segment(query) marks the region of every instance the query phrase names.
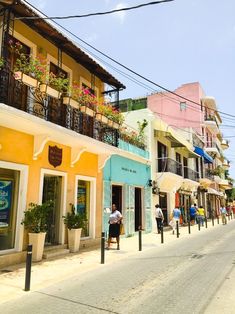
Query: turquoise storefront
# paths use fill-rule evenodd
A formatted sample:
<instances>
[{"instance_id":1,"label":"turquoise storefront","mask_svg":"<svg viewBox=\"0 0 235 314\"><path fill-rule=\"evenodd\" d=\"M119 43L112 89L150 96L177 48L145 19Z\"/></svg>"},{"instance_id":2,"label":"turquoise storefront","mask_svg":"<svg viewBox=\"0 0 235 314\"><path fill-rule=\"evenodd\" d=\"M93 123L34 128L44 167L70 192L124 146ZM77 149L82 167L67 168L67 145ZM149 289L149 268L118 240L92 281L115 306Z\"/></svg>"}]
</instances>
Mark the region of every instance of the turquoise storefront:
<instances>
[{"instance_id":1,"label":"turquoise storefront","mask_svg":"<svg viewBox=\"0 0 235 314\"><path fill-rule=\"evenodd\" d=\"M151 171L150 167L147 163L142 163L123 157L114 154L107 162L104 168L103 175L103 231L108 232L108 221L112 203L116 203L118 210L121 211L124 218L125 236L132 236L141 228L145 230L145 232L151 232L152 228L151 207L151 189L148 185L149 180L151 177Z\"/></svg>"}]
</instances>

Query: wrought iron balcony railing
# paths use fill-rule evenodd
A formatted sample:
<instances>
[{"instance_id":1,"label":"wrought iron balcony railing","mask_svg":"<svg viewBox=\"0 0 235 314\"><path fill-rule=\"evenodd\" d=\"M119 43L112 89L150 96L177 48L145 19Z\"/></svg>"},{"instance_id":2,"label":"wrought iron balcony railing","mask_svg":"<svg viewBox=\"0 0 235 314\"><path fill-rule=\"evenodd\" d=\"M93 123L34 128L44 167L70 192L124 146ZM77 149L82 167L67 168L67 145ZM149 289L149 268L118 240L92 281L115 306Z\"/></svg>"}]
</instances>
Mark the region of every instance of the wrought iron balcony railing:
<instances>
[{"instance_id":1,"label":"wrought iron balcony railing","mask_svg":"<svg viewBox=\"0 0 235 314\"><path fill-rule=\"evenodd\" d=\"M191 179L189 180L195 181L199 181L199 173L195 171L188 167L185 167L184 165L184 178Z\"/></svg>"},{"instance_id":2,"label":"wrought iron balcony railing","mask_svg":"<svg viewBox=\"0 0 235 314\"><path fill-rule=\"evenodd\" d=\"M26 85L20 80L16 80L13 73L4 68L0 70L0 102L38 117L45 120L90 137L113 146L118 147L120 132L118 129L111 127L80 111L80 110L68 105L63 104L62 99L54 98L42 92L37 88L31 87Z\"/></svg>"},{"instance_id":3,"label":"wrought iron balcony railing","mask_svg":"<svg viewBox=\"0 0 235 314\"><path fill-rule=\"evenodd\" d=\"M172 159L167 157L162 157L164 158L158 158L157 161L157 172L170 172L176 174L180 176L182 176L182 164Z\"/></svg>"}]
</instances>

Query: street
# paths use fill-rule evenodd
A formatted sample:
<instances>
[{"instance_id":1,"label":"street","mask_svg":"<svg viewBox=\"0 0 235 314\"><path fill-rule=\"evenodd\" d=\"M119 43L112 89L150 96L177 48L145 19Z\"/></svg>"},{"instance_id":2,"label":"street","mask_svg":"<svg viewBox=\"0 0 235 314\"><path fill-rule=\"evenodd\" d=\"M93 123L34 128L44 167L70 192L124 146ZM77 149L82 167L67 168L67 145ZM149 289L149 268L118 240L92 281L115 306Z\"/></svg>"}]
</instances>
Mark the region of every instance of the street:
<instances>
[{"instance_id":1,"label":"street","mask_svg":"<svg viewBox=\"0 0 235 314\"><path fill-rule=\"evenodd\" d=\"M157 248L151 248L110 264L103 265L84 274L76 275L52 286L36 291L27 293L24 297L0 305L0 313L106 313L227 313L235 313L235 308L229 300L229 291L224 291L224 286L233 276L235 260L235 220L231 220L227 226L221 225L198 231L194 228L194 233L186 238L182 237L168 244ZM231 289L235 286L230 281ZM222 300L217 300L220 295Z\"/></svg>"}]
</instances>

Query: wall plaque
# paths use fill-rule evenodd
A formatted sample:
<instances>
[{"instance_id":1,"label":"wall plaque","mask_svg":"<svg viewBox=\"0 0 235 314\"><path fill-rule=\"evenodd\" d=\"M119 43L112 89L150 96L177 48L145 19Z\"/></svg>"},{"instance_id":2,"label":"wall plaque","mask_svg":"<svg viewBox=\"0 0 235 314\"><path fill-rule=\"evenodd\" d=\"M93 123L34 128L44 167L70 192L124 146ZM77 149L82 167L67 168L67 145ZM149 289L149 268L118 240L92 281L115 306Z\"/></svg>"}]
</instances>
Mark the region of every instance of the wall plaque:
<instances>
[{"instance_id":1,"label":"wall plaque","mask_svg":"<svg viewBox=\"0 0 235 314\"><path fill-rule=\"evenodd\" d=\"M60 164L61 166L62 160L62 149L58 148L55 144L55 146L49 146L48 157L49 163L55 167L59 166Z\"/></svg>"}]
</instances>

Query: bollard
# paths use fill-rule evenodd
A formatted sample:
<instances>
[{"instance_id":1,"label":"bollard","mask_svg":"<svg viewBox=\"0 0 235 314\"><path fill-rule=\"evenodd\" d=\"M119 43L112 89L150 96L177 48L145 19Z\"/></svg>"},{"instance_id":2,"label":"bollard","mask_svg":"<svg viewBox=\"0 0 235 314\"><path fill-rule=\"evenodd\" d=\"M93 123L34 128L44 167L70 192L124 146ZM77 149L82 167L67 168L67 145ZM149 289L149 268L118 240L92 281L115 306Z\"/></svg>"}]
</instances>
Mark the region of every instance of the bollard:
<instances>
[{"instance_id":1,"label":"bollard","mask_svg":"<svg viewBox=\"0 0 235 314\"><path fill-rule=\"evenodd\" d=\"M163 228L163 224L161 227L161 241L162 245L164 243L164 239Z\"/></svg>"},{"instance_id":2,"label":"bollard","mask_svg":"<svg viewBox=\"0 0 235 314\"><path fill-rule=\"evenodd\" d=\"M219 216L217 216L217 224L219 224Z\"/></svg>"},{"instance_id":3,"label":"bollard","mask_svg":"<svg viewBox=\"0 0 235 314\"><path fill-rule=\"evenodd\" d=\"M32 257L32 245L28 245L27 248L26 263L26 267L25 284L25 289L23 290L27 291L30 291L31 273Z\"/></svg>"},{"instance_id":4,"label":"bollard","mask_svg":"<svg viewBox=\"0 0 235 314\"><path fill-rule=\"evenodd\" d=\"M212 226L214 226L214 215L212 215Z\"/></svg>"},{"instance_id":5,"label":"bollard","mask_svg":"<svg viewBox=\"0 0 235 314\"><path fill-rule=\"evenodd\" d=\"M230 221L230 213L228 216L228 220Z\"/></svg>"},{"instance_id":6,"label":"bollard","mask_svg":"<svg viewBox=\"0 0 235 314\"><path fill-rule=\"evenodd\" d=\"M191 234L191 229L190 220L188 220L188 233Z\"/></svg>"},{"instance_id":7,"label":"bollard","mask_svg":"<svg viewBox=\"0 0 235 314\"><path fill-rule=\"evenodd\" d=\"M176 224L177 234L177 238L179 238L179 221L177 219Z\"/></svg>"},{"instance_id":8,"label":"bollard","mask_svg":"<svg viewBox=\"0 0 235 314\"><path fill-rule=\"evenodd\" d=\"M105 232L102 232L101 235L101 264L104 264L105 262Z\"/></svg>"},{"instance_id":9,"label":"bollard","mask_svg":"<svg viewBox=\"0 0 235 314\"><path fill-rule=\"evenodd\" d=\"M207 217L205 217L205 226L207 229Z\"/></svg>"},{"instance_id":10,"label":"bollard","mask_svg":"<svg viewBox=\"0 0 235 314\"><path fill-rule=\"evenodd\" d=\"M232 220L233 219L232 212L230 213L231 219Z\"/></svg>"},{"instance_id":11,"label":"bollard","mask_svg":"<svg viewBox=\"0 0 235 314\"><path fill-rule=\"evenodd\" d=\"M139 251L142 251L142 231L140 226L139 229Z\"/></svg>"},{"instance_id":12,"label":"bollard","mask_svg":"<svg viewBox=\"0 0 235 314\"><path fill-rule=\"evenodd\" d=\"M198 229L200 232L200 226L201 222L199 218L198 223Z\"/></svg>"}]
</instances>

